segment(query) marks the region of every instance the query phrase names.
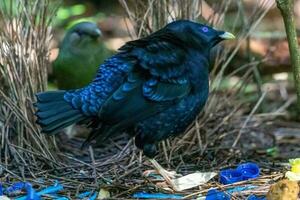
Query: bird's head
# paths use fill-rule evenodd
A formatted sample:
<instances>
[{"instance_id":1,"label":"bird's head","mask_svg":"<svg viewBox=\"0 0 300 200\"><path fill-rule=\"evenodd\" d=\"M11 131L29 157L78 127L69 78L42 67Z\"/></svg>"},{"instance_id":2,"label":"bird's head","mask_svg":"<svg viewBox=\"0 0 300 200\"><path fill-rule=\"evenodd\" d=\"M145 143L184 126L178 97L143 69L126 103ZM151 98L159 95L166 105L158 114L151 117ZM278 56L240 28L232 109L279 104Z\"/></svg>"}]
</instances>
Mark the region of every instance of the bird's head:
<instances>
[{"instance_id":1,"label":"bird's head","mask_svg":"<svg viewBox=\"0 0 300 200\"><path fill-rule=\"evenodd\" d=\"M83 49L87 48L89 49L93 47L94 46L98 46L99 40L102 34L100 30L96 24L91 22L82 22L77 24L70 28L65 36L65 37L62 44L62 48L74 48Z\"/></svg>"},{"instance_id":2,"label":"bird's head","mask_svg":"<svg viewBox=\"0 0 300 200\"><path fill-rule=\"evenodd\" d=\"M235 37L234 35L228 32L222 31L217 30L209 26L187 20L179 20L171 23L166 26L165 29L172 32L174 34L186 45L195 49L202 50L209 50L214 46L223 40L230 39L234 39Z\"/></svg>"}]
</instances>

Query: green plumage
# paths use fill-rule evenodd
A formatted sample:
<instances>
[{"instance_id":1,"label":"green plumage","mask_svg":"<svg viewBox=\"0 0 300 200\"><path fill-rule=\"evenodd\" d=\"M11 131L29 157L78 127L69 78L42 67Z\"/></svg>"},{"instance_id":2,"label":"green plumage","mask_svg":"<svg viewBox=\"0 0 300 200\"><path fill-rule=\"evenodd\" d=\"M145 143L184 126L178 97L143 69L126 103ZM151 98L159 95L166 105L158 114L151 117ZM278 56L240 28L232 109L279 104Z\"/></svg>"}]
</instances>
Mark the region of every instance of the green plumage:
<instances>
[{"instance_id":1,"label":"green plumage","mask_svg":"<svg viewBox=\"0 0 300 200\"><path fill-rule=\"evenodd\" d=\"M66 34L60 46L58 58L53 62L53 75L58 88L67 90L70 89L74 89L83 87L92 81L100 64L102 64L104 60L112 55L111 51L107 49L101 37L101 32L97 25L93 23L89 22L83 22L77 24L70 29Z\"/></svg>"}]
</instances>

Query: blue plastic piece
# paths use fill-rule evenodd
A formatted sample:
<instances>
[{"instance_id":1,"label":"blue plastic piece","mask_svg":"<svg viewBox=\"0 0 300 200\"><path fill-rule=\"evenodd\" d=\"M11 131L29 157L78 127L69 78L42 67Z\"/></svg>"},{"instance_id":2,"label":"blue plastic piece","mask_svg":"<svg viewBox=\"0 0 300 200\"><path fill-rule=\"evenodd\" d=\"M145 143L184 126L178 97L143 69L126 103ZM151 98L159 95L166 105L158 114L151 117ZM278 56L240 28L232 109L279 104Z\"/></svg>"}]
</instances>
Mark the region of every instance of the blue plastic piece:
<instances>
[{"instance_id":1,"label":"blue plastic piece","mask_svg":"<svg viewBox=\"0 0 300 200\"><path fill-rule=\"evenodd\" d=\"M92 193L90 191L86 191L86 192L81 193L76 196L77 198L81 199L86 197L90 195Z\"/></svg>"},{"instance_id":2,"label":"blue plastic piece","mask_svg":"<svg viewBox=\"0 0 300 200\"><path fill-rule=\"evenodd\" d=\"M65 197L57 197L59 198L55 198L55 200L69 200L69 198Z\"/></svg>"},{"instance_id":3,"label":"blue plastic piece","mask_svg":"<svg viewBox=\"0 0 300 200\"><path fill-rule=\"evenodd\" d=\"M143 192L139 192L134 194L133 195L134 198L149 199L183 199L183 196L181 195L172 194L156 193L149 193Z\"/></svg>"},{"instance_id":4,"label":"blue plastic piece","mask_svg":"<svg viewBox=\"0 0 300 200\"><path fill-rule=\"evenodd\" d=\"M247 199L248 200L266 200L266 197L258 197L254 195L250 195Z\"/></svg>"},{"instance_id":5,"label":"blue plastic piece","mask_svg":"<svg viewBox=\"0 0 300 200\"><path fill-rule=\"evenodd\" d=\"M31 184L29 183L25 183L25 189L27 193L27 197L26 200L39 200L41 199L40 195L38 195L34 189L33 189Z\"/></svg>"},{"instance_id":6,"label":"blue plastic piece","mask_svg":"<svg viewBox=\"0 0 300 200\"><path fill-rule=\"evenodd\" d=\"M253 178L255 178L259 176L260 170L257 164L248 162L250 163L247 163L241 164L235 169L231 169L221 170L220 173L220 182L223 184L229 184L241 181L246 180Z\"/></svg>"},{"instance_id":7,"label":"blue plastic piece","mask_svg":"<svg viewBox=\"0 0 300 200\"><path fill-rule=\"evenodd\" d=\"M63 190L63 186L62 185L57 183L58 184L53 185L55 186L50 186L36 193L41 196L41 195L50 194L57 193L59 191Z\"/></svg>"},{"instance_id":8,"label":"blue plastic piece","mask_svg":"<svg viewBox=\"0 0 300 200\"><path fill-rule=\"evenodd\" d=\"M3 196L3 187L1 183L0 184L0 196Z\"/></svg>"},{"instance_id":9,"label":"blue plastic piece","mask_svg":"<svg viewBox=\"0 0 300 200\"><path fill-rule=\"evenodd\" d=\"M259 186L248 185L246 186L237 186L233 188L229 189L226 190L227 193L235 193L247 190L250 190L258 187Z\"/></svg>"},{"instance_id":10,"label":"blue plastic piece","mask_svg":"<svg viewBox=\"0 0 300 200\"><path fill-rule=\"evenodd\" d=\"M250 163L250 162L248 163L240 164L237 168L237 170L241 171L243 176L243 180L249 180L247 179L255 178L259 176L260 170L258 165L254 163Z\"/></svg>"},{"instance_id":11,"label":"blue plastic piece","mask_svg":"<svg viewBox=\"0 0 300 200\"><path fill-rule=\"evenodd\" d=\"M16 182L11 186L6 189L6 193L11 193L25 189L27 194L25 197L21 198L17 198L14 200L39 200L41 199L39 195L36 193L34 189L33 189L31 184L27 182Z\"/></svg>"},{"instance_id":12,"label":"blue plastic piece","mask_svg":"<svg viewBox=\"0 0 300 200\"><path fill-rule=\"evenodd\" d=\"M25 183L23 182L17 182L15 183L9 187L7 188L6 189L6 193L10 193L15 192L22 190L25 186Z\"/></svg>"},{"instance_id":13,"label":"blue plastic piece","mask_svg":"<svg viewBox=\"0 0 300 200\"><path fill-rule=\"evenodd\" d=\"M243 177L241 171L240 171L233 169L228 169L220 171L220 182L223 184L229 184L241 181L243 180Z\"/></svg>"},{"instance_id":14,"label":"blue plastic piece","mask_svg":"<svg viewBox=\"0 0 300 200\"><path fill-rule=\"evenodd\" d=\"M53 186L48 187L38 192L35 191L30 183L26 182L16 182L11 186L7 188L5 192L9 195L11 193L22 190L26 190L26 195L14 199L17 200L41 200L41 196L47 194L52 194L57 192L63 189L63 186L58 183L58 182ZM65 199L67 199L66 197Z\"/></svg>"},{"instance_id":15,"label":"blue plastic piece","mask_svg":"<svg viewBox=\"0 0 300 200\"><path fill-rule=\"evenodd\" d=\"M48 194L52 194L57 192L63 189L63 186L59 184L55 184L54 186L51 186L44 189L38 192L36 192L32 189L29 193L27 189L26 192L27 190L27 195L25 196L20 197L15 200L29 200L28 198L31 194L30 192L34 191L35 195L36 196L34 200L42 199L40 197L43 195Z\"/></svg>"},{"instance_id":16,"label":"blue plastic piece","mask_svg":"<svg viewBox=\"0 0 300 200\"><path fill-rule=\"evenodd\" d=\"M92 194L91 193L90 191L86 191L86 192L81 193L76 196L78 199L82 199L87 197ZM95 200L97 197L98 193L96 192L94 192L93 195L88 198L88 200Z\"/></svg>"},{"instance_id":17,"label":"blue plastic piece","mask_svg":"<svg viewBox=\"0 0 300 200\"><path fill-rule=\"evenodd\" d=\"M209 190L205 199L206 200L230 200L230 196L227 194L221 191L219 191L215 189L210 189L212 190Z\"/></svg>"},{"instance_id":18,"label":"blue plastic piece","mask_svg":"<svg viewBox=\"0 0 300 200\"><path fill-rule=\"evenodd\" d=\"M87 199L90 200L96 200L97 196L98 193L96 192L94 192L92 196Z\"/></svg>"},{"instance_id":19,"label":"blue plastic piece","mask_svg":"<svg viewBox=\"0 0 300 200\"><path fill-rule=\"evenodd\" d=\"M17 200L41 200L41 196L43 195L47 195L53 199L58 200L69 200L69 198L62 196L56 195L56 193L62 190L63 190L63 186L57 181L53 186L50 186L38 192L35 191L30 183L26 182L17 182L12 185L13 186L8 187L5 191L8 195L11 193L23 190L26 190L26 195L16 198L14 199ZM91 192L85 192L77 196L78 199L82 199L88 197L90 194L91 196L86 200L95 200L97 197L98 192L95 192L91 195ZM1 194L2 189L2 185L0 183L0 197L3 192Z\"/></svg>"}]
</instances>

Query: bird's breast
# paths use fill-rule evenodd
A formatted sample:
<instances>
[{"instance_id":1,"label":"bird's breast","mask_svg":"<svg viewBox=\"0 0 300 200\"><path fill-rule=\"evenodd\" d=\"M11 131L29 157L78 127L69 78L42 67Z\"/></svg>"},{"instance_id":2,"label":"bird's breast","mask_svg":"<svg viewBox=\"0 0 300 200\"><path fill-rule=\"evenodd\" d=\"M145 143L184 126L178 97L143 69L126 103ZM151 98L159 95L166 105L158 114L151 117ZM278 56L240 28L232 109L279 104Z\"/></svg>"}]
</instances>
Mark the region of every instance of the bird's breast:
<instances>
[{"instance_id":1,"label":"bird's breast","mask_svg":"<svg viewBox=\"0 0 300 200\"><path fill-rule=\"evenodd\" d=\"M179 134L184 132L186 128L190 125L202 109L206 102L208 95L208 87L207 90L204 90L200 93L195 93L188 96L184 98L174 105L160 113L145 120L139 123L137 126L138 133L142 133L144 140L150 143L155 143L171 136L175 136Z\"/></svg>"}]
</instances>

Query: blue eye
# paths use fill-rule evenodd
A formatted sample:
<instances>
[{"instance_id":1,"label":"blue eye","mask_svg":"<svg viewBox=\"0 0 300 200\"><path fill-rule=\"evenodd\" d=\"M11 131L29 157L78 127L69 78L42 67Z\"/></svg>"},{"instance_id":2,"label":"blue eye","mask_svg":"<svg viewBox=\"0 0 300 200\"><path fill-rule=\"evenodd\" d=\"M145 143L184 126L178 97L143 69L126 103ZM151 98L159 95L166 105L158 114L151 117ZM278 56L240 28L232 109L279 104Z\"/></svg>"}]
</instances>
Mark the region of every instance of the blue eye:
<instances>
[{"instance_id":1,"label":"blue eye","mask_svg":"<svg viewBox=\"0 0 300 200\"><path fill-rule=\"evenodd\" d=\"M207 31L208 33L208 28L206 27L202 27L201 30L206 33Z\"/></svg>"}]
</instances>

